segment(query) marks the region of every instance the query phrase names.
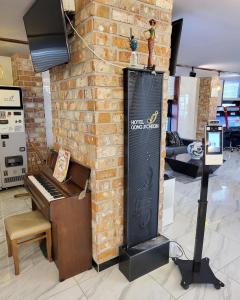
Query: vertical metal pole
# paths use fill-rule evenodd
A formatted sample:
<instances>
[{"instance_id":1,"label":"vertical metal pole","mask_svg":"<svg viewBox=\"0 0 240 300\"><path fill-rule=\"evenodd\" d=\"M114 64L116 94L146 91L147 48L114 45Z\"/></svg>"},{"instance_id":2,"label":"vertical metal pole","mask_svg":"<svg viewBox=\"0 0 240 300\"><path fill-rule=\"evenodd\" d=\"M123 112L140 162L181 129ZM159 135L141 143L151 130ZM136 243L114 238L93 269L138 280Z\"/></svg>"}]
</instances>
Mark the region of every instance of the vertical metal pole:
<instances>
[{"instance_id":1,"label":"vertical metal pole","mask_svg":"<svg viewBox=\"0 0 240 300\"><path fill-rule=\"evenodd\" d=\"M195 246L194 253L193 268L193 272L199 272L201 267L202 254L204 238L205 227L207 208L208 201L207 200L208 189L209 173L209 166L205 166L205 141L203 138L203 158L202 173L201 188L200 199L198 202L198 210L197 225L196 229Z\"/></svg>"}]
</instances>

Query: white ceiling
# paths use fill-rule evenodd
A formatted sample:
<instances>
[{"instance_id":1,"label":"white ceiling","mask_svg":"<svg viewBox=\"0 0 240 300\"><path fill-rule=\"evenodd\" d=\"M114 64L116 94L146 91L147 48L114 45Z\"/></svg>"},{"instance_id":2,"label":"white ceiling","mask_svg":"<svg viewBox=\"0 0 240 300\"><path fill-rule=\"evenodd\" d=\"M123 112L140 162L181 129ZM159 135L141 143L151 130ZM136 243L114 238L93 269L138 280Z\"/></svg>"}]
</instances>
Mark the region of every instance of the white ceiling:
<instances>
[{"instance_id":1,"label":"white ceiling","mask_svg":"<svg viewBox=\"0 0 240 300\"><path fill-rule=\"evenodd\" d=\"M23 20L23 16L28 9L35 0L0 0L0 37L22 40L27 40L24 27ZM17 44L8 43L0 41L0 55L5 56L10 56L16 53L22 53L28 51L28 46Z\"/></svg>"},{"instance_id":2,"label":"white ceiling","mask_svg":"<svg viewBox=\"0 0 240 300\"><path fill-rule=\"evenodd\" d=\"M174 0L173 20L180 18L184 18L184 22L178 62L180 64L184 64L219 69L234 72L240 72L240 39L239 35L240 23L239 13L240 9L240 0ZM35 0L0 0L0 37L3 37L15 39L26 40L26 36L22 18L24 14ZM0 55L6 56L10 56L18 52L27 52L29 47L21 45L8 43L0 41Z\"/></svg>"},{"instance_id":3,"label":"white ceiling","mask_svg":"<svg viewBox=\"0 0 240 300\"><path fill-rule=\"evenodd\" d=\"M174 4L173 19L184 18L184 22L178 62L180 64L184 64L234 72L240 72L240 35L239 37L240 21L239 15L240 9L240 0L174 0Z\"/></svg>"}]
</instances>

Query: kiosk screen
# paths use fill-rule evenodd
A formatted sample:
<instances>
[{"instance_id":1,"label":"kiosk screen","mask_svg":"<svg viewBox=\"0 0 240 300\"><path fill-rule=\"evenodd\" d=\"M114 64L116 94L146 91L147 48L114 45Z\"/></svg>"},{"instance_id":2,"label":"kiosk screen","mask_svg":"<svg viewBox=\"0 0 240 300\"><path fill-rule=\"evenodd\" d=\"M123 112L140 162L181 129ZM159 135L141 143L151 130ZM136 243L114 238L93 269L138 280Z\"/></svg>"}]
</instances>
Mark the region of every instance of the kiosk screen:
<instances>
[{"instance_id":1,"label":"kiosk screen","mask_svg":"<svg viewBox=\"0 0 240 300\"><path fill-rule=\"evenodd\" d=\"M208 153L221 153L221 133L219 132L208 132Z\"/></svg>"},{"instance_id":2,"label":"kiosk screen","mask_svg":"<svg viewBox=\"0 0 240 300\"><path fill-rule=\"evenodd\" d=\"M223 162L223 127L218 125L214 125L210 124L212 125L207 125L205 128L205 164L208 165L221 165Z\"/></svg>"}]
</instances>

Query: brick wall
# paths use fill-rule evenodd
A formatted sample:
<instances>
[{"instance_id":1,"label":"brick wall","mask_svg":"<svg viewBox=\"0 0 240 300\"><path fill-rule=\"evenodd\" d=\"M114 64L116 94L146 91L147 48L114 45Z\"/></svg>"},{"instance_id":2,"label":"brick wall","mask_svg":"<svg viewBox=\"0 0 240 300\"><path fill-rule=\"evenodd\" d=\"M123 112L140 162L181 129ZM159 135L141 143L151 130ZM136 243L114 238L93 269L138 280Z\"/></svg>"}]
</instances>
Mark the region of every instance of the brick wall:
<instances>
[{"instance_id":1,"label":"brick wall","mask_svg":"<svg viewBox=\"0 0 240 300\"><path fill-rule=\"evenodd\" d=\"M51 72L52 105L53 113L53 130L56 149L62 147L71 151L72 157L84 165L91 167L92 211L93 239L93 256L97 264L118 256L118 247L123 241L123 119L123 86L122 69L102 62L89 51L80 39L74 38L70 41L71 61L68 65L56 67ZM113 62L123 67L128 66L130 57L128 38L130 34L130 28L134 29L133 33L139 41L138 63L142 66L147 64L147 43L144 38L143 31L149 27L148 19L155 18L157 22L156 64L158 70L166 71L164 83L162 151L161 156L161 186L163 186L163 178L165 150L165 123L167 112L167 91L170 48L172 0L113 1L107 0L90 1L86 0L76 0L76 25L78 30L88 42L91 47L100 56L106 60ZM163 189L161 187L160 214L161 218Z\"/></svg>"},{"instance_id":2,"label":"brick wall","mask_svg":"<svg viewBox=\"0 0 240 300\"><path fill-rule=\"evenodd\" d=\"M41 74L35 74L33 68L31 60L29 56L25 55L14 55L12 58L13 82L15 86L21 86L23 93L23 99L25 119L25 123L27 136L28 158L28 168L29 172L38 168L39 164L41 163L36 153L35 149L40 152L43 157L47 156L46 155L46 132L45 127L44 104L43 96L42 79Z\"/></svg>"},{"instance_id":3,"label":"brick wall","mask_svg":"<svg viewBox=\"0 0 240 300\"><path fill-rule=\"evenodd\" d=\"M214 77L204 77L200 78L199 97L198 110L197 131L197 139L201 140L204 136L204 127L210 119L211 120L215 120L216 118L216 114L218 103L219 92L218 87L221 87L221 82L218 76Z\"/></svg>"}]
</instances>

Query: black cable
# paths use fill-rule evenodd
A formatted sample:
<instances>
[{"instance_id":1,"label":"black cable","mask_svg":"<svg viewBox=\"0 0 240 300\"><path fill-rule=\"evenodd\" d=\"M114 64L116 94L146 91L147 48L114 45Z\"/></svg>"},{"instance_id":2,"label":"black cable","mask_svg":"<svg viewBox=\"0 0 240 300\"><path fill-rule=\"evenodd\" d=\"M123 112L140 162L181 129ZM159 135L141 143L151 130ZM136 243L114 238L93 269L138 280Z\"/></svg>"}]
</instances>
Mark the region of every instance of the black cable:
<instances>
[{"instance_id":1,"label":"black cable","mask_svg":"<svg viewBox=\"0 0 240 300\"><path fill-rule=\"evenodd\" d=\"M178 251L179 249L181 251L181 255L177 256L171 256L169 257L173 259L176 258L181 258L183 256L183 252L181 248L181 246L180 248L177 244ZM170 241L170 243L176 243L174 241Z\"/></svg>"},{"instance_id":2,"label":"black cable","mask_svg":"<svg viewBox=\"0 0 240 300\"><path fill-rule=\"evenodd\" d=\"M174 257L170 257L173 258L178 258L183 256L184 255L187 259L188 260L192 260L190 259L189 259L185 252L183 248L178 242L174 241L170 241L170 243L174 243L178 246L178 250L179 248L182 254L180 256Z\"/></svg>"}]
</instances>

